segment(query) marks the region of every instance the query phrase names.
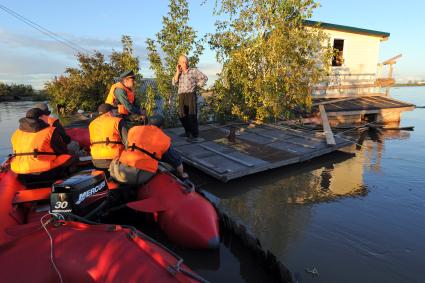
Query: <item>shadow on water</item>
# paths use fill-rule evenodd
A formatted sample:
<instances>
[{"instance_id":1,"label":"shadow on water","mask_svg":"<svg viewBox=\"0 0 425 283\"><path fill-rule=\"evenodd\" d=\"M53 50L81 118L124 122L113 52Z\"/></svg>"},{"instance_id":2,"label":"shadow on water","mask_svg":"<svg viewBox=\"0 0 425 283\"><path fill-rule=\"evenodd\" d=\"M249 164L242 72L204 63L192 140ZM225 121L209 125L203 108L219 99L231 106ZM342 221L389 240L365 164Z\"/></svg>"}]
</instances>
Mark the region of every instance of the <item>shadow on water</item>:
<instances>
[{"instance_id":1,"label":"shadow on water","mask_svg":"<svg viewBox=\"0 0 425 283\"><path fill-rule=\"evenodd\" d=\"M103 219L106 223L118 223L130 225L137 223L136 227L140 230L176 253L183 258L185 263L193 270L207 280L212 282L281 282L277 276L269 271L262 261L246 248L239 238L225 231L221 231L220 245L218 249L210 250L193 250L184 248L176 245L169 241L167 237L154 221L152 215L146 215L135 212L129 209L124 209Z\"/></svg>"}]
</instances>

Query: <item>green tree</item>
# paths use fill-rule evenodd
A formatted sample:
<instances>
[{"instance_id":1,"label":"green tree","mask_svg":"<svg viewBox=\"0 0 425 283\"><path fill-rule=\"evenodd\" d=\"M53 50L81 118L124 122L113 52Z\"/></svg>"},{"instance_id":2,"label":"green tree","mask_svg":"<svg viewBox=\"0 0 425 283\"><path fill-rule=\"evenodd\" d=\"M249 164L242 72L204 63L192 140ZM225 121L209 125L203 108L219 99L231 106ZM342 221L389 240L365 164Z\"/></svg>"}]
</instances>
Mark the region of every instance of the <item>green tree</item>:
<instances>
[{"instance_id":1,"label":"green tree","mask_svg":"<svg viewBox=\"0 0 425 283\"><path fill-rule=\"evenodd\" d=\"M210 45L217 53L217 60L223 64L222 71L214 86L215 92L211 106L222 117L235 116L244 120L253 119L262 120L277 119L281 117L290 117L294 109L301 106L307 107L311 105L310 88L325 77L329 71L332 53L328 38L322 30L315 28L309 28L303 25L303 20L310 18L313 11L318 5L314 0L216 0L215 14L226 17L226 19L216 23L216 33L210 36Z\"/></svg>"},{"instance_id":2,"label":"green tree","mask_svg":"<svg viewBox=\"0 0 425 283\"><path fill-rule=\"evenodd\" d=\"M104 55L99 52L95 52L94 54L90 55L79 53L77 57L79 64L78 68L67 68L64 75L60 76L45 84L45 88L52 101L56 104L63 104L68 112L72 112L81 109L88 111L94 111L99 104L103 101L110 85L113 80L114 74L110 65L105 60Z\"/></svg>"},{"instance_id":3,"label":"green tree","mask_svg":"<svg viewBox=\"0 0 425 283\"><path fill-rule=\"evenodd\" d=\"M8 84L1 82L0 83L0 96L8 96L20 99L25 97L34 96L38 95L31 85L17 84L11 83L13 84Z\"/></svg>"},{"instance_id":4,"label":"green tree","mask_svg":"<svg viewBox=\"0 0 425 283\"><path fill-rule=\"evenodd\" d=\"M156 39L152 39L148 38L146 42L148 51L148 58L150 62L150 67L154 72L159 94L163 97L164 103L164 111L166 115L166 121L168 125L173 125L176 116L176 89L171 85L171 80L174 75L179 56L183 54L188 55L190 67L195 67L199 61L199 57L205 48L201 45L201 40L197 40L196 32L192 27L188 26L189 14L188 4L186 0L170 0L169 5L169 10L167 16L164 16L162 21L163 25L162 29L156 34Z\"/></svg>"},{"instance_id":5,"label":"green tree","mask_svg":"<svg viewBox=\"0 0 425 283\"><path fill-rule=\"evenodd\" d=\"M147 115L150 116L154 114L155 106L156 106L156 102L155 97L156 99L156 93L152 86L148 86L145 94L144 95L144 99L143 101L145 106L146 112Z\"/></svg>"},{"instance_id":6,"label":"green tree","mask_svg":"<svg viewBox=\"0 0 425 283\"><path fill-rule=\"evenodd\" d=\"M110 57L110 64L114 73L119 74L124 71L129 70L133 70L136 75L137 73L137 81L140 81L141 77L139 73L139 60L134 54L133 42L130 36L123 35L121 39L122 47L122 52L113 51Z\"/></svg>"},{"instance_id":7,"label":"green tree","mask_svg":"<svg viewBox=\"0 0 425 283\"><path fill-rule=\"evenodd\" d=\"M65 105L66 111L71 112L81 109L88 111L95 111L98 105L104 102L111 85L114 83L114 77L126 70L132 70L138 73L139 65L139 60L133 55L133 43L130 37L124 35L122 38L123 52L113 51L108 62L105 60L105 56L96 50L93 54L77 54L77 58L79 63L77 68L67 68L64 75L55 78L44 86L49 97L53 103Z\"/></svg>"}]
</instances>

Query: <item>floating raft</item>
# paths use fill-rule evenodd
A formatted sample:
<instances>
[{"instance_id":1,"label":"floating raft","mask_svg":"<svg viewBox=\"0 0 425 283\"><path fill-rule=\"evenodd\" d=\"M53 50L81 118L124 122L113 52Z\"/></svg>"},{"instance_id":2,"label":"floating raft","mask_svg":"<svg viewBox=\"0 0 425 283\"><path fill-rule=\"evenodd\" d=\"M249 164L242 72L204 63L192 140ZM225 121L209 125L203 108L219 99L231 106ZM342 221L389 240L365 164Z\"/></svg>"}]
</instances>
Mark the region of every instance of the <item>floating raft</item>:
<instances>
[{"instance_id":1,"label":"floating raft","mask_svg":"<svg viewBox=\"0 0 425 283\"><path fill-rule=\"evenodd\" d=\"M325 134L316 132L292 129L288 127L270 124L236 126L232 125L222 126L216 124L200 125L200 142L190 143L183 137L178 136L184 132L183 128L174 128L165 130L171 137L175 148L182 156L185 163L189 164L214 177L224 182L251 174L305 161L323 155L352 144L352 142L343 137L335 136L336 145L330 146L326 143ZM231 141L228 136L232 129L236 130L235 140Z\"/></svg>"},{"instance_id":2,"label":"floating raft","mask_svg":"<svg viewBox=\"0 0 425 283\"><path fill-rule=\"evenodd\" d=\"M334 99L314 99L315 104L323 104L328 116L350 115L361 114L376 114L380 113L384 109L390 109L393 111L410 111L414 109L415 105L394 99L389 97L381 96L365 96L365 97Z\"/></svg>"}]
</instances>

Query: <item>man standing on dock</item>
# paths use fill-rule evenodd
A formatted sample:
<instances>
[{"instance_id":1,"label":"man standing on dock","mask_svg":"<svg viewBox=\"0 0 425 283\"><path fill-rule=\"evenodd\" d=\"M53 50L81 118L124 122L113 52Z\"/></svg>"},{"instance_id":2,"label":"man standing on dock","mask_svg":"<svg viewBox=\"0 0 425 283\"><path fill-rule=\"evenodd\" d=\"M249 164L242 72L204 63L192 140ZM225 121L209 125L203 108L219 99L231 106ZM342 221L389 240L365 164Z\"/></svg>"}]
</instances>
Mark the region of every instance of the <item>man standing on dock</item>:
<instances>
[{"instance_id":1,"label":"man standing on dock","mask_svg":"<svg viewBox=\"0 0 425 283\"><path fill-rule=\"evenodd\" d=\"M185 130L184 136L186 136L189 141L197 141L198 135L197 105L197 88L204 86L208 79L207 76L195 68L189 68L188 58L182 54L179 58L175 75L172 80L173 86L178 86L179 106L179 118Z\"/></svg>"}]
</instances>

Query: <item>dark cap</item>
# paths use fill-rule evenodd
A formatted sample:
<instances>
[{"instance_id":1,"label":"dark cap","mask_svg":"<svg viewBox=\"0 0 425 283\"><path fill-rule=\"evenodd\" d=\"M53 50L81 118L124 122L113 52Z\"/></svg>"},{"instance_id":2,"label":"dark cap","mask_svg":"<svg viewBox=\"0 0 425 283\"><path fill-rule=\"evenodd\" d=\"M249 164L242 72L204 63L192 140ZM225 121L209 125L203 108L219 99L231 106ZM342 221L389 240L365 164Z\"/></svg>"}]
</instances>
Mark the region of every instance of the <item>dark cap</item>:
<instances>
[{"instance_id":1,"label":"dark cap","mask_svg":"<svg viewBox=\"0 0 425 283\"><path fill-rule=\"evenodd\" d=\"M33 108L29 109L26 113L26 118L34 119L38 119L40 116L44 115L44 113L41 109L37 108Z\"/></svg>"},{"instance_id":2,"label":"dark cap","mask_svg":"<svg viewBox=\"0 0 425 283\"><path fill-rule=\"evenodd\" d=\"M122 79L130 77L134 78L135 76L134 71L132 70L128 70L124 72L120 74L121 75L117 78L120 80L124 80Z\"/></svg>"},{"instance_id":3,"label":"dark cap","mask_svg":"<svg viewBox=\"0 0 425 283\"><path fill-rule=\"evenodd\" d=\"M98 110L99 114L103 114L108 112L114 109L115 107L110 104L105 103L100 105L99 104Z\"/></svg>"},{"instance_id":4,"label":"dark cap","mask_svg":"<svg viewBox=\"0 0 425 283\"><path fill-rule=\"evenodd\" d=\"M38 103L34 106L34 108L38 108L38 109L42 110L45 115L50 115L51 113L51 111L49 109L47 104L45 103L40 103L42 102Z\"/></svg>"},{"instance_id":5,"label":"dark cap","mask_svg":"<svg viewBox=\"0 0 425 283\"><path fill-rule=\"evenodd\" d=\"M161 127L163 125L164 121L164 117L161 115L154 115L150 117L149 116L148 122L149 120L149 125L153 125L159 127Z\"/></svg>"}]
</instances>

